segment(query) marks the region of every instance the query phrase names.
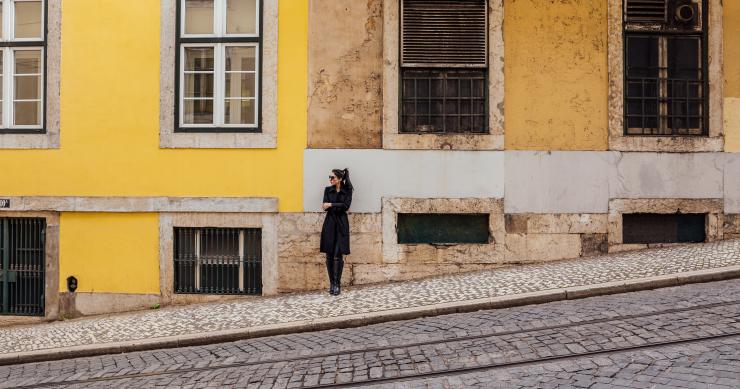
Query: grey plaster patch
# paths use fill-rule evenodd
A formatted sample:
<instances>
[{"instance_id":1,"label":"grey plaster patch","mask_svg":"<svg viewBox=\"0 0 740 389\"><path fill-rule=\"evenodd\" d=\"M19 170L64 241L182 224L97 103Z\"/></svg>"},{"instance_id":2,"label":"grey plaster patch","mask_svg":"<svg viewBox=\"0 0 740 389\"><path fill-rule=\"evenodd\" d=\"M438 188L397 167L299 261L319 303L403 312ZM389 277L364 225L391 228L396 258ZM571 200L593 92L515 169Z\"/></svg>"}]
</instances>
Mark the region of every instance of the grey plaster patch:
<instances>
[{"instance_id":1,"label":"grey plaster patch","mask_svg":"<svg viewBox=\"0 0 740 389\"><path fill-rule=\"evenodd\" d=\"M505 159L505 213L604 213L608 212L609 188L609 173L619 158L619 153L611 152L552 152L530 151L507 151Z\"/></svg>"},{"instance_id":2,"label":"grey plaster patch","mask_svg":"<svg viewBox=\"0 0 740 389\"><path fill-rule=\"evenodd\" d=\"M159 295L147 294L106 293L83 293L77 292L73 294L67 293L68 297L74 294L74 306L76 315L91 315L132 311L146 309L150 309L161 302L161 298Z\"/></svg>"},{"instance_id":3,"label":"grey plaster patch","mask_svg":"<svg viewBox=\"0 0 740 389\"><path fill-rule=\"evenodd\" d=\"M174 133L175 121L174 113L177 102L174 92L175 78L178 71L175 67L176 7L176 0L161 0L160 46L160 148L277 148L277 108L278 16L278 0L264 0L262 12L263 20L261 94L262 116L261 133Z\"/></svg>"},{"instance_id":4,"label":"grey plaster patch","mask_svg":"<svg viewBox=\"0 0 740 389\"><path fill-rule=\"evenodd\" d=\"M489 33L488 38L489 62L488 66L489 88L489 134L479 135L399 134L398 112L400 64L399 53L399 31L400 27L399 10L399 0L384 0L383 5L383 127L383 149L441 149L464 150L504 150L504 77L503 0L489 0Z\"/></svg>"},{"instance_id":5,"label":"grey plaster patch","mask_svg":"<svg viewBox=\"0 0 740 389\"><path fill-rule=\"evenodd\" d=\"M724 205L726 213L740 213L740 153L725 153L726 162L724 170Z\"/></svg>"},{"instance_id":6,"label":"grey plaster patch","mask_svg":"<svg viewBox=\"0 0 740 389\"><path fill-rule=\"evenodd\" d=\"M722 198L724 194L724 175L725 153L655 153L651 152L633 153L620 153L620 158L611 172L609 198Z\"/></svg>"},{"instance_id":7,"label":"grey plaster patch","mask_svg":"<svg viewBox=\"0 0 740 389\"><path fill-rule=\"evenodd\" d=\"M0 196L10 200L10 209L0 209L0 215L10 211L47 211L70 212L278 212L278 198L253 198L201 197L96 197L74 196Z\"/></svg>"},{"instance_id":8,"label":"grey plaster patch","mask_svg":"<svg viewBox=\"0 0 740 389\"><path fill-rule=\"evenodd\" d=\"M496 151L387 150L341 150L313 149L304 151L303 178L303 204L305 211L322 212L321 206L323 189L328 184L327 176L331 168L349 168L352 181L357 189L350 212L381 212L381 197L456 198L501 198L504 194L504 152Z\"/></svg>"},{"instance_id":9,"label":"grey plaster patch","mask_svg":"<svg viewBox=\"0 0 740 389\"><path fill-rule=\"evenodd\" d=\"M708 46L709 66L707 70L709 77L709 130L708 137L641 136L624 136L624 112L623 108L624 94L623 88L624 84L623 38L622 31L623 0L608 0L608 33L609 105L609 149L623 151L695 152L722 151L724 146L722 98L723 94L723 79L722 0L708 0L709 6Z\"/></svg>"},{"instance_id":10,"label":"grey plaster patch","mask_svg":"<svg viewBox=\"0 0 740 389\"><path fill-rule=\"evenodd\" d=\"M61 56L61 0L47 0L47 28L45 60L46 64L46 82L45 115L46 124L45 133L35 134L0 134L0 149L60 149L60 78Z\"/></svg>"},{"instance_id":11,"label":"grey plaster patch","mask_svg":"<svg viewBox=\"0 0 740 389\"><path fill-rule=\"evenodd\" d=\"M229 299L234 299L236 296L218 296L174 294L174 256L173 252L174 236L174 227L216 227L239 228L259 228L263 231L261 237L262 249L262 295L268 295L277 294L278 276L278 245L277 213L162 213L159 218L160 222L159 240L160 266L160 291L163 304L187 303Z\"/></svg>"}]
</instances>

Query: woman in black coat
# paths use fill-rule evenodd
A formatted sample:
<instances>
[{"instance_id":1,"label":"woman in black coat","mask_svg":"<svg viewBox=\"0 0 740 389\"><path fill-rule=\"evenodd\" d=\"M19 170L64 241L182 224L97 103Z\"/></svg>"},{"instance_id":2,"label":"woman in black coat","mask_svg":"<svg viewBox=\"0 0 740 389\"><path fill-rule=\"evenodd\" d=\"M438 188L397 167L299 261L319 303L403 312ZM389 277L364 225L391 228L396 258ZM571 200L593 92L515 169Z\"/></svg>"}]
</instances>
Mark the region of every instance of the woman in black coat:
<instances>
[{"instance_id":1,"label":"woman in black coat","mask_svg":"<svg viewBox=\"0 0 740 389\"><path fill-rule=\"evenodd\" d=\"M340 294L341 277L344 263L343 256L350 254L350 236L347 212L351 205L353 189L349 176L348 170L333 169L329 177L331 185L324 188L323 201L323 208L326 214L321 233L320 252L326 253L326 265L330 282L329 293L333 295Z\"/></svg>"}]
</instances>

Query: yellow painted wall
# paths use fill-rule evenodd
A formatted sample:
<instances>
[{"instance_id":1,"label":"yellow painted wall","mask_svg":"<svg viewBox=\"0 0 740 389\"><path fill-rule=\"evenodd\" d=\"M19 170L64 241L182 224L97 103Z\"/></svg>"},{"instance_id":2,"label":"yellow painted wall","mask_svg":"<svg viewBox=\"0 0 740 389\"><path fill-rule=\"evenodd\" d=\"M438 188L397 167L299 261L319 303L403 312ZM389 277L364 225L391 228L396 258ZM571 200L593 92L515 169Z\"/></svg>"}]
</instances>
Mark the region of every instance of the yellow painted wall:
<instances>
[{"instance_id":1,"label":"yellow painted wall","mask_svg":"<svg viewBox=\"0 0 740 389\"><path fill-rule=\"evenodd\" d=\"M163 150L159 148L160 1L155 0L70 0L62 2L61 121L61 150L0 150L0 165L2 169L1 195L138 196L259 196L278 197L280 211L302 211L302 159L306 141L307 0L281 1L279 10L278 131L278 148L270 150L213 150L193 149ZM82 292L159 293L158 219L156 214L102 214L62 213L60 224L60 282L62 291L66 289L66 277L76 275Z\"/></svg>"},{"instance_id":2,"label":"yellow painted wall","mask_svg":"<svg viewBox=\"0 0 740 389\"><path fill-rule=\"evenodd\" d=\"M505 18L504 28L505 50L505 149L548 150L606 150L608 146L607 105L608 85L607 62L607 1L579 0L557 1L527 0L504 0Z\"/></svg>"},{"instance_id":3,"label":"yellow painted wall","mask_svg":"<svg viewBox=\"0 0 740 389\"><path fill-rule=\"evenodd\" d=\"M62 213L60 220L60 291L66 291L66 278L72 275L78 279L78 292L141 293L159 294L159 264L158 215L147 213Z\"/></svg>"},{"instance_id":4,"label":"yellow painted wall","mask_svg":"<svg viewBox=\"0 0 740 389\"><path fill-rule=\"evenodd\" d=\"M159 82L160 2L156 0L72 0L62 2L61 120L61 150L0 150L0 164L3 168L2 195L177 196L259 196L278 197L281 211L302 211L302 157L306 142L307 0L281 1L279 9L278 148L271 150L213 150L193 149L163 150L159 148Z\"/></svg>"},{"instance_id":5,"label":"yellow painted wall","mask_svg":"<svg viewBox=\"0 0 740 389\"><path fill-rule=\"evenodd\" d=\"M725 76L724 95L724 115L725 151L732 152L740 152L740 43L737 41L740 36L740 1L736 0L724 1L723 15L724 39L723 45L724 53L724 72Z\"/></svg>"}]
</instances>

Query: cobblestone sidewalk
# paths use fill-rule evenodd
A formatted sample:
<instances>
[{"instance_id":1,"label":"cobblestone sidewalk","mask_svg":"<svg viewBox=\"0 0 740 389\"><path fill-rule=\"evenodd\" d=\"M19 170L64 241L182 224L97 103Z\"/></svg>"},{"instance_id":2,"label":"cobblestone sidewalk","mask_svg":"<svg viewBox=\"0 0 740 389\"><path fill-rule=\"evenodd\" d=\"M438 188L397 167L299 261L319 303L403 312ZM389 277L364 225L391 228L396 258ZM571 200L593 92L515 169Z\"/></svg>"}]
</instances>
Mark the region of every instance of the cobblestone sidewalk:
<instances>
[{"instance_id":1,"label":"cobblestone sidewalk","mask_svg":"<svg viewBox=\"0 0 740 389\"><path fill-rule=\"evenodd\" d=\"M322 292L289 295L223 303L212 303L175 307L110 316L85 318L28 326L0 329L0 359L31 353L56 352L70 348L81 350L87 347L97 347L100 351L107 345L135 342L139 345L167 338L202 336L225 331L246 331L273 326L283 326L289 332L291 323L305 323L318 320L338 321L349 316L366 317L394 310L410 310L433 306L453 306L476 300L571 288L586 288L616 282L626 282L701 270L738 271L740 264L740 240L727 241L608 255L598 257L529 265L414 281L345 289L340 296L334 297Z\"/></svg>"}]
</instances>

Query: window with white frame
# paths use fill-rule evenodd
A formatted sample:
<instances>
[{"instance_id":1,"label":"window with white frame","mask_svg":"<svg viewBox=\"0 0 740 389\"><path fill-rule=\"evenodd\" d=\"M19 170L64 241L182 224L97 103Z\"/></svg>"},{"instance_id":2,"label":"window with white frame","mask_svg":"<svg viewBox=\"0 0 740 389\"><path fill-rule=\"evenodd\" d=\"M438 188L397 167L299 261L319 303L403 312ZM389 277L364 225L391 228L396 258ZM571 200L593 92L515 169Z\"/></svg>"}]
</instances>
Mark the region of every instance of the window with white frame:
<instances>
[{"instance_id":1,"label":"window with white frame","mask_svg":"<svg viewBox=\"0 0 740 389\"><path fill-rule=\"evenodd\" d=\"M0 115L1 119L0 132L9 133L35 133L44 131L44 93L45 67L44 63L45 35L45 5L43 1L35 0L0 0L1 24L0 31L2 35L0 42L2 53L0 57Z\"/></svg>"},{"instance_id":2,"label":"window with white frame","mask_svg":"<svg viewBox=\"0 0 740 389\"><path fill-rule=\"evenodd\" d=\"M261 13L261 0L178 0L178 20L177 59L178 73L176 88L178 102L176 106L177 132L260 132L260 93Z\"/></svg>"}]
</instances>

